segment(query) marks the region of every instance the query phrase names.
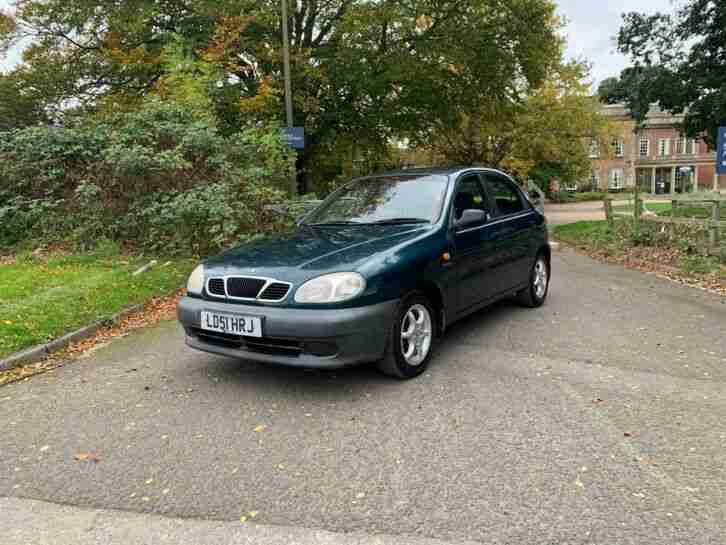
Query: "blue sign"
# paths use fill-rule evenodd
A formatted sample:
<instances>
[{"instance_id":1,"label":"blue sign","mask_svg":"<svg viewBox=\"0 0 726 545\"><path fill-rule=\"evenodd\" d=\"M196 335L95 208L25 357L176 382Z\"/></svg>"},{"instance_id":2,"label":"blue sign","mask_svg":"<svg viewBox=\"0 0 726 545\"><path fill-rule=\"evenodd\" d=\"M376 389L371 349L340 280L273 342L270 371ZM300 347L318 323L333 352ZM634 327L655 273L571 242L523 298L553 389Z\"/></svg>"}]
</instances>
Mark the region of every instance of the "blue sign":
<instances>
[{"instance_id":1,"label":"blue sign","mask_svg":"<svg viewBox=\"0 0 726 545\"><path fill-rule=\"evenodd\" d=\"M719 127L719 133L717 149L717 174L726 174L726 127Z\"/></svg>"},{"instance_id":2,"label":"blue sign","mask_svg":"<svg viewBox=\"0 0 726 545\"><path fill-rule=\"evenodd\" d=\"M294 127L292 128L283 128L282 131L283 137L286 141L289 147L296 149L304 149L305 145L305 136L304 127Z\"/></svg>"}]
</instances>

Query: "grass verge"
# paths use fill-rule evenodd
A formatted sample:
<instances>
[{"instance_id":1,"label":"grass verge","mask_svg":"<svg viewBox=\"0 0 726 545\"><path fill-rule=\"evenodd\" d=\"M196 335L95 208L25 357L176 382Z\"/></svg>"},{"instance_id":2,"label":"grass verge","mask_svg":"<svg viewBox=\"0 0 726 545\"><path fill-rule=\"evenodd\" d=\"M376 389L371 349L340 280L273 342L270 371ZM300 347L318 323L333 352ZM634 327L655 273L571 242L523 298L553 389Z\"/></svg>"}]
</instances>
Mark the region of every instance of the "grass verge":
<instances>
[{"instance_id":1,"label":"grass verge","mask_svg":"<svg viewBox=\"0 0 726 545\"><path fill-rule=\"evenodd\" d=\"M577 246L585 245L596 241L600 241L604 242L613 239L610 235L606 221L581 221L574 223L555 226L553 232L555 238L564 242Z\"/></svg>"},{"instance_id":2,"label":"grass verge","mask_svg":"<svg viewBox=\"0 0 726 545\"><path fill-rule=\"evenodd\" d=\"M681 217L705 219L710 219L712 214L712 210L710 206L696 206L698 205L685 206L681 205L677 210L676 217ZM654 212L659 216L672 216L672 204L669 202L660 202L656 203L646 203L647 210ZM617 212L633 213L633 202L623 205L616 205L612 208ZM726 207L722 207L720 214L721 220L726 220Z\"/></svg>"},{"instance_id":3,"label":"grass verge","mask_svg":"<svg viewBox=\"0 0 726 545\"><path fill-rule=\"evenodd\" d=\"M659 215L670 215L672 207L671 202L659 202L655 203L646 203L647 210L654 212ZM621 204L613 206L613 210L617 212L622 212L633 213L633 205L631 201L629 204Z\"/></svg>"},{"instance_id":4,"label":"grass verge","mask_svg":"<svg viewBox=\"0 0 726 545\"><path fill-rule=\"evenodd\" d=\"M0 266L0 358L19 350L51 340L88 324L111 316L129 305L145 303L155 297L167 295L182 285L194 264L188 260L159 260L159 264L146 273L133 277L131 272L152 259L100 253L85 254L53 254L43 257L34 257L28 254L4 261Z\"/></svg>"},{"instance_id":5,"label":"grass verge","mask_svg":"<svg viewBox=\"0 0 726 545\"><path fill-rule=\"evenodd\" d=\"M705 256L695 251L696 241L694 232L686 227L676 235L672 235L657 224L642 222L640 231L635 234L631 221L619 220L612 231L606 221L585 221L553 227L553 236L558 240L576 247L596 258L623 263L634 262L651 264L654 270L665 267L685 277L706 279L720 286L726 286L726 266L716 257Z\"/></svg>"}]
</instances>

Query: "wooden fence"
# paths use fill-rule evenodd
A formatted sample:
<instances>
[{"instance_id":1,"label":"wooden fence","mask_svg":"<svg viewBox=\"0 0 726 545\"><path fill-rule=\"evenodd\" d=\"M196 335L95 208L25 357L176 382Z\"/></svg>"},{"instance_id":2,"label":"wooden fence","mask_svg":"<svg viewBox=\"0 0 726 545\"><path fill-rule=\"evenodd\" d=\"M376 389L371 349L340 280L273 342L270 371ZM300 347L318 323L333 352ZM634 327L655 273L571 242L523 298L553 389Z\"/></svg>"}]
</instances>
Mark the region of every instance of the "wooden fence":
<instances>
[{"instance_id":1,"label":"wooden fence","mask_svg":"<svg viewBox=\"0 0 726 545\"><path fill-rule=\"evenodd\" d=\"M714 193L710 194L682 196L671 200L672 206L670 216L659 216L655 214L644 213L644 203L637 193L633 198L633 212L616 212L613 208L613 200L611 196L606 196L604 200L605 217L612 228L616 217L632 217L636 230L642 221L653 222L672 226L681 225L700 227L708 232L708 241L706 250L709 254L719 256L726 261L726 249L721 242L726 242L726 238L721 236L726 226L726 221L721 220L721 210L726 210L726 197ZM676 217L678 210L694 205L700 207L711 208L711 218Z\"/></svg>"}]
</instances>

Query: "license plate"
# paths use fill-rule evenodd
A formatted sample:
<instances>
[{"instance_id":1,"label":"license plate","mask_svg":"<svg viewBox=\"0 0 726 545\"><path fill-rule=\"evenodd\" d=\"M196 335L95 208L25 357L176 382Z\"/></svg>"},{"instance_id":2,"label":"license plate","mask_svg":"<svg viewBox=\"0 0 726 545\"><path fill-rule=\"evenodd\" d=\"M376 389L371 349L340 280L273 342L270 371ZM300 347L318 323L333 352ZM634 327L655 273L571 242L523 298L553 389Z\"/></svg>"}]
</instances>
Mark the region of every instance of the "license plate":
<instances>
[{"instance_id":1,"label":"license plate","mask_svg":"<svg viewBox=\"0 0 726 545\"><path fill-rule=\"evenodd\" d=\"M201 327L205 330L243 336L258 337L262 337L262 322L260 318L247 316L228 314L206 311L201 311Z\"/></svg>"}]
</instances>

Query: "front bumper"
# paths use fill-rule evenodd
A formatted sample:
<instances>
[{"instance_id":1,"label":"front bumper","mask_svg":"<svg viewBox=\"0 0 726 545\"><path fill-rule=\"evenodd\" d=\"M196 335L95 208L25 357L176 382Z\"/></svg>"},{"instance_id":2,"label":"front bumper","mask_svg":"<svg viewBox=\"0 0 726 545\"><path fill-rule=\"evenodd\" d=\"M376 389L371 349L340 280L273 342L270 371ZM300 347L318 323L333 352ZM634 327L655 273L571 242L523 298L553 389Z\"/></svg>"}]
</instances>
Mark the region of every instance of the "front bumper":
<instances>
[{"instance_id":1,"label":"front bumper","mask_svg":"<svg viewBox=\"0 0 726 545\"><path fill-rule=\"evenodd\" d=\"M243 305L209 301L185 296L177 305L177 318L186 331L186 344L193 348L212 353L253 361L301 367L334 368L375 361L383 357L385 346L399 300L364 307L340 309L301 309ZM214 311L260 317L263 322L263 338L244 338L202 331L200 316L202 310Z\"/></svg>"}]
</instances>

